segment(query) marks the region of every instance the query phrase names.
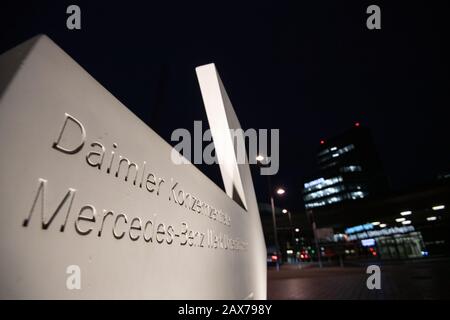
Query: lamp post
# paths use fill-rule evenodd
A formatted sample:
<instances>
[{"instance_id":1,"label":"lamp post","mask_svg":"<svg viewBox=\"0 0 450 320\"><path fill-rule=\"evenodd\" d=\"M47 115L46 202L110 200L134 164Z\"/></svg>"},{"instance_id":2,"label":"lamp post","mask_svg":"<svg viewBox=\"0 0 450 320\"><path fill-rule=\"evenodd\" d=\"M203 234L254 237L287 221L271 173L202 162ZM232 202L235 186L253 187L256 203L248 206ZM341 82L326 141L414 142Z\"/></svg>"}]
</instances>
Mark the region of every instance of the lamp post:
<instances>
[{"instance_id":1,"label":"lamp post","mask_svg":"<svg viewBox=\"0 0 450 320\"><path fill-rule=\"evenodd\" d=\"M294 231L295 231L295 239L296 245L299 251L299 255L298 257L296 253L297 264L298 262L298 268L300 269L302 268L301 259L302 246L301 245L299 242L300 241L300 237L299 232L300 234L300 228L296 227Z\"/></svg>"},{"instance_id":2,"label":"lamp post","mask_svg":"<svg viewBox=\"0 0 450 320\"><path fill-rule=\"evenodd\" d=\"M277 228L275 212L274 200L272 184L270 175L267 175L267 179L269 195L271 207L273 224L274 240L277 253L276 268L278 272L279 269L279 259L281 256L280 248L278 240ZM263 162L265 158L261 155L256 156L256 161L262 165L264 165ZM278 195L282 195L285 193L285 189L279 188L275 191Z\"/></svg>"},{"instance_id":3,"label":"lamp post","mask_svg":"<svg viewBox=\"0 0 450 320\"><path fill-rule=\"evenodd\" d=\"M291 212L286 209L283 209L282 212L283 213L288 215L289 222L290 226L291 234L291 238L294 249L295 247L295 239L293 227L292 222Z\"/></svg>"}]
</instances>

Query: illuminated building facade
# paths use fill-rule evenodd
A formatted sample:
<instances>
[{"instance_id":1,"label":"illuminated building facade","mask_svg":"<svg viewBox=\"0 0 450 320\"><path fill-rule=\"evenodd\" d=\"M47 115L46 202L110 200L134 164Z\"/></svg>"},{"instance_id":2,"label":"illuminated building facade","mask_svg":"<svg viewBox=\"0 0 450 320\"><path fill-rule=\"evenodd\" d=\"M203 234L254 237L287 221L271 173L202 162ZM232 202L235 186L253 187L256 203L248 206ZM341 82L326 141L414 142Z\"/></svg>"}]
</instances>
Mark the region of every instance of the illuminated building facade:
<instances>
[{"instance_id":1,"label":"illuminated building facade","mask_svg":"<svg viewBox=\"0 0 450 320\"><path fill-rule=\"evenodd\" d=\"M368 128L363 127L357 122L353 128L338 136L325 140L320 140L320 146L317 155L318 174L313 178L305 182L303 188L303 198L306 209L312 209L338 203L343 201L361 199L382 193L387 190L387 180L384 173Z\"/></svg>"},{"instance_id":2,"label":"illuminated building facade","mask_svg":"<svg viewBox=\"0 0 450 320\"><path fill-rule=\"evenodd\" d=\"M332 228L334 232L334 238L321 244L326 250L337 252L343 247L342 252L346 259L374 258L379 259L398 259L448 256L450 252L450 217L448 213L450 206L450 179L432 181L427 184L373 198L368 198L362 201L356 201L342 202L334 206L327 206L313 209L318 228Z\"/></svg>"}]
</instances>

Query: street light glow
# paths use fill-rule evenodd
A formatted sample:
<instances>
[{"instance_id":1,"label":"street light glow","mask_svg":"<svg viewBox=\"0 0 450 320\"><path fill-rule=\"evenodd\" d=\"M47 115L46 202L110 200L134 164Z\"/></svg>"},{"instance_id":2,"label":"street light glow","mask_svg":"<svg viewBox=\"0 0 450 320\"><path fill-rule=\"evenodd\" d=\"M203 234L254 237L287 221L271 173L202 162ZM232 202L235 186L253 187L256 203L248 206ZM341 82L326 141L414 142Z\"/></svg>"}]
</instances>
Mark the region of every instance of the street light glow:
<instances>
[{"instance_id":1,"label":"street light glow","mask_svg":"<svg viewBox=\"0 0 450 320\"><path fill-rule=\"evenodd\" d=\"M437 220L437 217L435 216L429 216L431 217L427 217L427 221L433 221Z\"/></svg>"},{"instance_id":2,"label":"street light glow","mask_svg":"<svg viewBox=\"0 0 450 320\"><path fill-rule=\"evenodd\" d=\"M380 224L379 227L381 228L385 228L386 226L386 224Z\"/></svg>"},{"instance_id":3,"label":"street light glow","mask_svg":"<svg viewBox=\"0 0 450 320\"><path fill-rule=\"evenodd\" d=\"M403 218L398 218L394 220L397 222L403 222L407 219Z\"/></svg>"},{"instance_id":4,"label":"street light glow","mask_svg":"<svg viewBox=\"0 0 450 320\"><path fill-rule=\"evenodd\" d=\"M400 213L403 217L404 216L411 215L412 213L412 211L404 211Z\"/></svg>"},{"instance_id":5,"label":"street light glow","mask_svg":"<svg viewBox=\"0 0 450 320\"><path fill-rule=\"evenodd\" d=\"M287 209L282 209L282 213L286 214L288 212Z\"/></svg>"},{"instance_id":6,"label":"street light glow","mask_svg":"<svg viewBox=\"0 0 450 320\"><path fill-rule=\"evenodd\" d=\"M276 191L277 194L279 195L283 195L285 192L286 191L282 188L278 188Z\"/></svg>"},{"instance_id":7,"label":"street light glow","mask_svg":"<svg viewBox=\"0 0 450 320\"><path fill-rule=\"evenodd\" d=\"M411 220L406 220L402 222L403 225L407 225L411 224Z\"/></svg>"},{"instance_id":8,"label":"street light glow","mask_svg":"<svg viewBox=\"0 0 450 320\"><path fill-rule=\"evenodd\" d=\"M445 205L436 205L438 206L433 206L432 209L433 210L435 211L445 209Z\"/></svg>"},{"instance_id":9,"label":"street light glow","mask_svg":"<svg viewBox=\"0 0 450 320\"><path fill-rule=\"evenodd\" d=\"M376 226L381 224L379 223L381 222L375 221L377 222L372 222L372 225Z\"/></svg>"},{"instance_id":10,"label":"street light glow","mask_svg":"<svg viewBox=\"0 0 450 320\"><path fill-rule=\"evenodd\" d=\"M295 228L295 232L298 232L296 233L300 232L300 229L299 228Z\"/></svg>"},{"instance_id":11,"label":"street light glow","mask_svg":"<svg viewBox=\"0 0 450 320\"><path fill-rule=\"evenodd\" d=\"M256 158L256 161L261 162L265 159L264 156L260 155L259 154Z\"/></svg>"}]
</instances>

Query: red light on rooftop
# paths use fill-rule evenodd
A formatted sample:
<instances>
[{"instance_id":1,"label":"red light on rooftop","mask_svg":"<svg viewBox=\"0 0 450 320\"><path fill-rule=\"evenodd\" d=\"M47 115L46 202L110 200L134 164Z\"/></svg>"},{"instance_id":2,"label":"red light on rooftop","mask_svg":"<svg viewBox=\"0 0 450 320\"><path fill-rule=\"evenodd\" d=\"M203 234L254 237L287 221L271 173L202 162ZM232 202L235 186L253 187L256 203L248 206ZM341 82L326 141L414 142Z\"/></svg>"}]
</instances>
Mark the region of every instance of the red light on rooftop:
<instances>
[{"instance_id":1,"label":"red light on rooftop","mask_svg":"<svg viewBox=\"0 0 450 320\"><path fill-rule=\"evenodd\" d=\"M325 140L320 140L320 144L323 145L325 142Z\"/></svg>"},{"instance_id":2,"label":"red light on rooftop","mask_svg":"<svg viewBox=\"0 0 450 320\"><path fill-rule=\"evenodd\" d=\"M360 122L355 122L354 126L355 124L355 127L360 127Z\"/></svg>"},{"instance_id":3,"label":"red light on rooftop","mask_svg":"<svg viewBox=\"0 0 450 320\"><path fill-rule=\"evenodd\" d=\"M271 257L272 261L277 261L278 259L279 258L275 255L272 255Z\"/></svg>"}]
</instances>

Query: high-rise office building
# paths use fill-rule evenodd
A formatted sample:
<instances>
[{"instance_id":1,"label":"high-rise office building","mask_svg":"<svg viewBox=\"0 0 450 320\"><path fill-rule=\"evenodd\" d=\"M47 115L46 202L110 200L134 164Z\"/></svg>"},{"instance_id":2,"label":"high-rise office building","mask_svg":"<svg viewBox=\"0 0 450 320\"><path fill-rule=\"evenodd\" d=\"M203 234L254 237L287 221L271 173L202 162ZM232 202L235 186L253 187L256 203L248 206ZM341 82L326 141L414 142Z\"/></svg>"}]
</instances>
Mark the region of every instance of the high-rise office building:
<instances>
[{"instance_id":1,"label":"high-rise office building","mask_svg":"<svg viewBox=\"0 0 450 320\"><path fill-rule=\"evenodd\" d=\"M360 125L360 123L355 123L354 127L347 131L337 136L326 139L320 141L320 146L317 155L317 161L318 171L317 175L304 183L303 194L303 198L306 209L321 207L349 200L353 200L365 198L381 193L387 189L387 180L385 176L373 141L369 129Z\"/></svg>"}]
</instances>

